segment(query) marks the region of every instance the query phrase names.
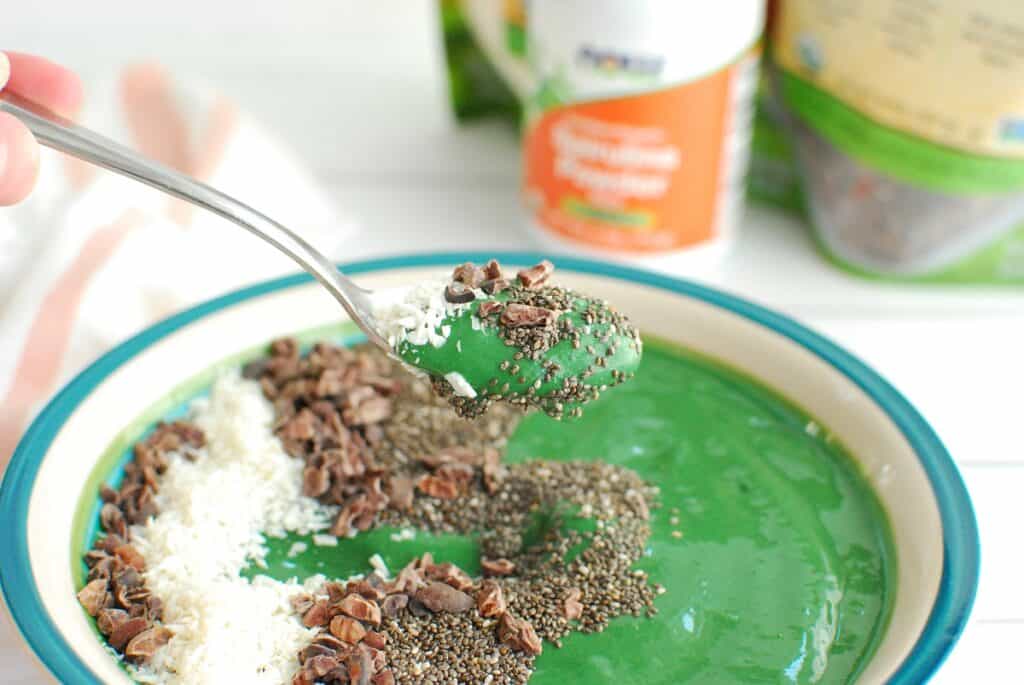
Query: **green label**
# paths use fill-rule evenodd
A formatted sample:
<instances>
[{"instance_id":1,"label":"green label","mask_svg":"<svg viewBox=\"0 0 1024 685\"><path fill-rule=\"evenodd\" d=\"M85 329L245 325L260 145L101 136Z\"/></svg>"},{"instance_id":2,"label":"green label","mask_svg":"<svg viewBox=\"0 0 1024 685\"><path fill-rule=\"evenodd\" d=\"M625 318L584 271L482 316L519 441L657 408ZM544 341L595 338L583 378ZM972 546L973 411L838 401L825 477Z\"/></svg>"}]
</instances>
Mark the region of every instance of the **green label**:
<instances>
[{"instance_id":1,"label":"green label","mask_svg":"<svg viewBox=\"0 0 1024 685\"><path fill-rule=\"evenodd\" d=\"M636 211L621 211L606 209L594 206L572 197L566 197L562 203L562 209L567 213L582 218L616 225L622 228L633 228L638 229L650 227L653 223L653 216L650 212Z\"/></svg>"},{"instance_id":2,"label":"green label","mask_svg":"<svg viewBox=\"0 0 1024 685\"><path fill-rule=\"evenodd\" d=\"M525 28L521 25L510 22L505 22L505 45L509 52L515 55L525 58L527 41Z\"/></svg>"},{"instance_id":3,"label":"green label","mask_svg":"<svg viewBox=\"0 0 1024 685\"><path fill-rule=\"evenodd\" d=\"M781 93L785 103L809 125L839 149L866 165L903 181L935 190L956 194L998 193L1024 190L1024 161L998 158L972 154L938 145L878 124L841 101L792 73L779 70Z\"/></svg>"}]
</instances>

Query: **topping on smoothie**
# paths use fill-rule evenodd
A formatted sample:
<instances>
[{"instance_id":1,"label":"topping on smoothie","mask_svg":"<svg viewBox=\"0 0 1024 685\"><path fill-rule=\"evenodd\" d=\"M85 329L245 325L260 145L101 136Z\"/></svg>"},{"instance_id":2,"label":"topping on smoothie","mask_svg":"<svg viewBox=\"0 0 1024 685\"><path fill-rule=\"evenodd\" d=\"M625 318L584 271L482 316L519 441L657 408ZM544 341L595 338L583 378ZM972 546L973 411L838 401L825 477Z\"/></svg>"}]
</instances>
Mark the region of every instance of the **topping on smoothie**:
<instances>
[{"instance_id":1,"label":"topping on smoothie","mask_svg":"<svg viewBox=\"0 0 1024 685\"><path fill-rule=\"evenodd\" d=\"M472 418L481 415L498 400L526 409L535 407L555 418L580 416L583 404L598 398L603 391L632 378L641 358L642 344L638 331L608 303L549 283L555 268L548 260L518 272L514 281L506 279L496 259L480 267L468 262L456 267L448 281L426 282L396 294L385 295L374 313L380 328L399 358L428 374L437 393L448 399L459 415Z\"/></svg>"},{"instance_id":2,"label":"topping on smoothie","mask_svg":"<svg viewBox=\"0 0 1024 685\"><path fill-rule=\"evenodd\" d=\"M478 421L463 421L422 377L415 377L376 348L345 349L320 342L303 353L293 339L273 342L269 356L219 379L209 395L191 403L188 423L162 424L136 447L119 489L101 487L98 520L105 533L85 555L89 571L77 596L103 636L140 681L169 685L214 681L210 674L259 673L254 681L296 684L458 682L526 683L534 669L534 658L572 631L601 632L615 616L654 614L655 587L631 567L642 558L651 530L642 512L657 506L657 491L629 469L592 462L537 461L504 465L501 455L522 413L502 404ZM369 557L372 572L331 580L316 574L304 580L278 580L268 574L267 537L310 535L313 546L341 546L346 538L379 526L434 534L456 532L479 540L478 567L465 570L447 559L443 541L392 576L380 552ZM569 588L581 588L579 621L571 624L562 613ZM283 539L289 560L310 548L304 543ZM463 279L486 277L486 268L464 271ZM209 640L222 640L227 649L206 649Z\"/></svg>"},{"instance_id":3,"label":"topping on smoothie","mask_svg":"<svg viewBox=\"0 0 1024 685\"><path fill-rule=\"evenodd\" d=\"M499 403L477 421L461 420L423 377L415 377L376 348L344 350L325 343L303 350L291 339L271 344L271 355L219 378L209 393L190 402L186 422L162 425L139 442L118 488L100 486L95 519L102 530L84 554L88 571L76 583L81 603L104 640L138 681L164 685L226 681L311 684L457 682L526 683L532 674L574 682L683 679L689 674L750 673L750 683L790 668L794 645L845 681L856 675L886 617L893 586L879 540L885 517L870 498L858 498L852 469L822 458L828 443L804 431L807 420L734 374L652 347L635 387L593 411L586 421L564 426ZM820 491L845 511L833 522L801 496L809 473L824 485ZM612 634L589 639L562 640L572 633L600 633L609 628ZM845 630L822 636L820 615ZM858 553L846 560L839 550L846 539ZM680 642L705 647L692 653L673 648ZM671 592L653 581L660 576L673 578ZM744 413L729 416L738 392ZM629 619L656 615L655 600L663 617L650 622ZM368 568L350 563L371 553ZM603 453L616 465L592 460ZM521 305L551 308L533 299Z\"/></svg>"},{"instance_id":4,"label":"topping on smoothie","mask_svg":"<svg viewBox=\"0 0 1024 685\"><path fill-rule=\"evenodd\" d=\"M145 559L133 543L131 525L143 524L159 513L154 500L160 478L168 468L170 454L177 453L190 460L197 458L195 450L205 446L205 434L193 424L179 422L160 423L149 437L135 445L133 459L125 465L122 483L117 490L105 484L99 489L103 503L99 518L103 535L98 537L84 559L89 570L84 587L76 597L89 615L96 618L97 627L112 648L133 664L143 664L174 635L163 623L163 601L148 588L144 574L146 567Z\"/></svg>"},{"instance_id":5,"label":"topping on smoothie","mask_svg":"<svg viewBox=\"0 0 1024 685\"><path fill-rule=\"evenodd\" d=\"M555 269L553 265L550 261L544 260L529 269L519 271L517 275L518 280L524 287L529 288L537 287L546 282Z\"/></svg>"}]
</instances>

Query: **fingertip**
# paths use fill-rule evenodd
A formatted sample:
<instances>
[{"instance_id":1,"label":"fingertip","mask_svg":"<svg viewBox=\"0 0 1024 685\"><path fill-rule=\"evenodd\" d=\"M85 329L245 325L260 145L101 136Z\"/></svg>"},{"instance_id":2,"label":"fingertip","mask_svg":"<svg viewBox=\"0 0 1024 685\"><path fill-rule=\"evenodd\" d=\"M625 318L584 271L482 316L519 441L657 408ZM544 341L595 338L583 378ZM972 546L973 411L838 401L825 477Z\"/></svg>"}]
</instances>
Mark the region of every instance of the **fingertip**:
<instances>
[{"instance_id":1,"label":"fingertip","mask_svg":"<svg viewBox=\"0 0 1024 685\"><path fill-rule=\"evenodd\" d=\"M54 97L56 101L55 110L69 117L75 116L81 108L84 100L84 89L78 74L60 67L61 72L56 81Z\"/></svg>"},{"instance_id":2,"label":"fingertip","mask_svg":"<svg viewBox=\"0 0 1024 685\"><path fill-rule=\"evenodd\" d=\"M23 124L10 114L0 112L0 206L12 205L24 199L30 192L37 178L39 162L39 149L35 139Z\"/></svg>"},{"instance_id":3,"label":"fingertip","mask_svg":"<svg viewBox=\"0 0 1024 685\"><path fill-rule=\"evenodd\" d=\"M6 54L0 51L0 91L6 86L10 76L10 62Z\"/></svg>"},{"instance_id":4,"label":"fingertip","mask_svg":"<svg viewBox=\"0 0 1024 685\"><path fill-rule=\"evenodd\" d=\"M16 52L8 52L4 54L9 66L9 77L7 85L12 91L36 101L54 111L65 116L73 116L78 112L83 100L83 89L79 77L73 72L44 58Z\"/></svg>"}]
</instances>

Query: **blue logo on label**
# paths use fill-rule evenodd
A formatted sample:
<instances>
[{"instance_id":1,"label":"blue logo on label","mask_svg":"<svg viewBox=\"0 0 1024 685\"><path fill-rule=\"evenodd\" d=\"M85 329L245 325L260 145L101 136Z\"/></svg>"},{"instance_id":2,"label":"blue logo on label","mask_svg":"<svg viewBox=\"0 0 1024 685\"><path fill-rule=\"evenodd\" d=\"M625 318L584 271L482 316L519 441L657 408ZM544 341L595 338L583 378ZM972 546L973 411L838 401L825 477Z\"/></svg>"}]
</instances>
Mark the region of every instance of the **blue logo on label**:
<instances>
[{"instance_id":1,"label":"blue logo on label","mask_svg":"<svg viewBox=\"0 0 1024 685\"><path fill-rule=\"evenodd\" d=\"M1011 142L1024 142L1024 118L1005 118L1000 122L999 129L999 138L1004 141Z\"/></svg>"},{"instance_id":2,"label":"blue logo on label","mask_svg":"<svg viewBox=\"0 0 1024 685\"><path fill-rule=\"evenodd\" d=\"M580 64L609 73L625 73L633 75L656 76L660 73L664 66L665 58L659 55L648 55L630 54L583 44L577 52L577 60Z\"/></svg>"},{"instance_id":3,"label":"blue logo on label","mask_svg":"<svg viewBox=\"0 0 1024 685\"><path fill-rule=\"evenodd\" d=\"M818 40L814 36L807 34L802 34L797 39L797 52L802 63L809 71L816 72L820 70L823 65L824 59Z\"/></svg>"}]
</instances>

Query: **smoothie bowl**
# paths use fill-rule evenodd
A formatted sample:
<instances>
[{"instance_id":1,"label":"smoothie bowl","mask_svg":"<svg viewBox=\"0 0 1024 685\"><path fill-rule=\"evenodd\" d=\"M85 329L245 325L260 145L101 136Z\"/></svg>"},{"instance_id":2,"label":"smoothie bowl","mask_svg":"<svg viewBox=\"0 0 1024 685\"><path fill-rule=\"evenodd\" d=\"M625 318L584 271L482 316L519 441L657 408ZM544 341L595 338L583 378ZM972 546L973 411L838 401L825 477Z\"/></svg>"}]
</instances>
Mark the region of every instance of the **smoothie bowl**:
<instances>
[{"instance_id":1,"label":"smoothie bowl","mask_svg":"<svg viewBox=\"0 0 1024 685\"><path fill-rule=\"evenodd\" d=\"M14 454L0 491L0 567L5 602L28 645L62 683L132 682L313 682L920 683L934 673L963 629L978 583L978 537L972 508L951 458L918 413L878 375L834 345L790 320L730 296L682 281L589 261L557 259L559 283L613 302L643 333L643 358L635 377L563 421L497 407L470 424L428 393L428 384L359 346L360 337L327 294L303 276L281 279L227 295L157 324L104 356L69 384L39 416ZM374 289L416 281L492 255L440 254L352 264L346 270ZM373 458L344 468L359 469L360 491L333 485L310 445L338 419L346 449L352 439ZM307 420L275 413L288 383L274 374L286 366L302 381ZM315 397L356 396L355 376L368 398L334 413ZM419 475L402 486L379 479L389 459ZM497 255L508 266L534 264L536 255ZM406 504L384 511L373 498Z\"/></svg>"}]
</instances>

